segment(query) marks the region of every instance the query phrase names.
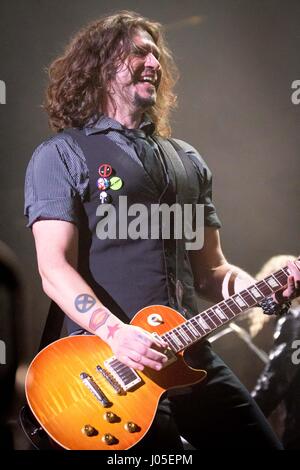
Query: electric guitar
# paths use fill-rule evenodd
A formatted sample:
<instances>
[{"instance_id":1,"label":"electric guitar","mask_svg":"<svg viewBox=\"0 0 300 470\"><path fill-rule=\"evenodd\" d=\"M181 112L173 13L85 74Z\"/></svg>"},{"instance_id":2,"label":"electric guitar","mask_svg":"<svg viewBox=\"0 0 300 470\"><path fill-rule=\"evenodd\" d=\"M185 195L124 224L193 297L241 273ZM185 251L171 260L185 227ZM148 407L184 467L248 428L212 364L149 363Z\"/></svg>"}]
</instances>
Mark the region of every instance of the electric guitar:
<instances>
[{"instance_id":1,"label":"electric guitar","mask_svg":"<svg viewBox=\"0 0 300 470\"><path fill-rule=\"evenodd\" d=\"M163 338L169 345L166 351L168 361L159 372L145 367L143 372L129 368L116 359L108 345L97 336L87 335L68 337L56 341L45 348L34 358L28 370L25 385L27 400L32 411L38 421L51 438L63 448L77 450L123 450L131 448L145 436L154 418L160 397L167 390L197 383L205 379L207 372L190 368L184 361L184 351L191 346L219 327L232 320L239 314L256 305L262 300L286 285L289 272L287 266L251 286L211 307L188 320L171 308L159 305L148 306L137 313L131 323Z\"/></svg>"}]
</instances>

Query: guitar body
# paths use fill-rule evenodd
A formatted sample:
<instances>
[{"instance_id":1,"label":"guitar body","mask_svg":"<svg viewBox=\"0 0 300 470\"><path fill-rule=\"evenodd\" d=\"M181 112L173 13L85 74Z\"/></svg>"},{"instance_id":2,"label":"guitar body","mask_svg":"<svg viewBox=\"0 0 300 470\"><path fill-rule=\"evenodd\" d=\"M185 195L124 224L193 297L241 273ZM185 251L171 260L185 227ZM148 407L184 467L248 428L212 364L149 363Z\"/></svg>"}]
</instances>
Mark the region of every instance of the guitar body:
<instances>
[{"instance_id":1,"label":"guitar body","mask_svg":"<svg viewBox=\"0 0 300 470\"><path fill-rule=\"evenodd\" d=\"M32 362L27 373L25 388L28 402L34 415L51 438L65 449L80 450L121 450L131 448L145 436L154 418L160 397L166 390L196 383L204 379L206 375L205 371L192 369L184 362L183 353L178 353L166 367L157 372L149 368L137 373L141 381L133 388L119 395L107 380L95 369L99 365L105 369L104 362L112 357L113 353L107 344L95 335L80 335L61 339L51 344L39 353ZM161 335L186 321L177 311L165 306L149 306L137 313L131 323L148 331ZM102 391L110 403L105 408L84 383L80 374L87 373ZM114 413L115 422L108 422L103 416L108 412ZM93 435L89 436L82 430L88 425L93 428ZM135 432L128 432L127 422L136 424ZM105 441L105 436L113 437L112 442Z\"/></svg>"}]
</instances>

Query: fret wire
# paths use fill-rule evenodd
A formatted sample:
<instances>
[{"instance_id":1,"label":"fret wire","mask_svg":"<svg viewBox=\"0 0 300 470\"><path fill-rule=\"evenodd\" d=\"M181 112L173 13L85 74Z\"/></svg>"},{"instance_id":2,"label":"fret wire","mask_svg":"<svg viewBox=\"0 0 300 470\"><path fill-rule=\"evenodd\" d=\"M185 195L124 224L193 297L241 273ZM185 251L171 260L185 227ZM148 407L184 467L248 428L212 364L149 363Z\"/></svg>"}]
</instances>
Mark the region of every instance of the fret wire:
<instances>
[{"instance_id":1,"label":"fret wire","mask_svg":"<svg viewBox=\"0 0 300 470\"><path fill-rule=\"evenodd\" d=\"M188 321L189 325L189 329L190 327L191 331L195 331L195 333L193 333L198 340L200 334L198 330L195 327L192 322L192 319Z\"/></svg>"},{"instance_id":2,"label":"fret wire","mask_svg":"<svg viewBox=\"0 0 300 470\"><path fill-rule=\"evenodd\" d=\"M208 325L212 328L216 327L216 326L208 312L211 310L209 309L204 312L203 311L202 317L206 316L205 317L204 319ZM211 322L212 326L210 324Z\"/></svg>"},{"instance_id":3,"label":"fret wire","mask_svg":"<svg viewBox=\"0 0 300 470\"><path fill-rule=\"evenodd\" d=\"M244 300L239 293L238 293L234 295L233 298L235 302L238 306L239 307L241 308L241 311L246 310L248 307L247 303ZM237 301L240 300L241 304Z\"/></svg>"},{"instance_id":4,"label":"fret wire","mask_svg":"<svg viewBox=\"0 0 300 470\"><path fill-rule=\"evenodd\" d=\"M176 342L177 346L181 348L186 346L183 341L179 334L178 333L176 329L173 329L173 335L175 339L173 340Z\"/></svg>"},{"instance_id":5,"label":"fret wire","mask_svg":"<svg viewBox=\"0 0 300 470\"><path fill-rule=\"evenodd\" d=\"M233 318L234 316L233 312L231 310L227 304L225 300L223 301L219 304L218 305L222 310L228 318L229 319ZM225 312L227 311L228 313Z\"/></svg>"},{"instance_id":6,"label":"fret wire","mask_svg":"<svg viewBox=\"0 0 300 470\"><path fill-rule=\"evenodd\" d=\"M179 341L183 342L182 341L186 342L185 338L181 335L180 334L179 327L176 327L174 331L176 331L177 336L179 340ZM187 343L186 345L184 344L182 345L187 346Z\"/></svg>"},{"instance_id":7,"label":"fret wire","mask_svg":"<svg viewBox=\"0 0 300 470\"><path fill-rule=\"evenodd\" d=\"M246 289L239 294L242 295L244 300L245 300L249 307L252 307L257 304L257 302L251 293L248 289ZM251 298L254 303L249 303L249 302L245 297L247 296Z\"/></svg>"},{"instance_id":8,"label":"fret wire","mask_svg":"<svg viewBox=\"0 0 300 470\"><path fill-rule=\"evenodd\" d=\"M193 339L197 338L191 330L189 329L188 322L184 324L183 323L182 328L184 328L188 331L185 332L191 337L191 340L195 340Z\"/></svg>"},{"instance_id":9,"label":"fret wire","mask_svg":"<svg viewBox=\"0 0 300 470\"><path fill-rule=\"evenodd\" d=\"M274 292L273 291L267 284L264 280L257 282L256 286L260 291L263 295L264 297L269 295ZM265 290L265 289L267 289L266 293Z\"/></svg>"},{"instance_id":10,"label":"fret wire","mask_svg":"<svg viewBox=\"0 0 300 470\"><path fill-rule=\"evenodd\" d=\"M179 325L177 328L178 331L184 339L186 341L190 342L190 338L189 337L184 330L183 325Z\"/></svg>"},{"instance_id":11,"label":"fret wire","mask_svg":"<svg viewBox=\"0 0 300 470\"><path fill-rule=\"evenodd\" d=\"M172 349L173 351L174 347L174 344L172 344L173 342L171 338L170 336L170 339L167 335L170 333L169 332L165 333L163 336L162 334L162 339L164 339L168 344L171 350ZM175 347L176 349L176 344Z\"/></svg>"},{"instance_id":12,"label":"fret wire","mask_svg":"<svg viewBox=\"0 0 300 470\"><path fill-rule=\"evenodd\" d=\"M180 350L182 347L183 346L179 339L177 337L175 333L174 334L174 330L173 329L171 334L170 332L171 338L172 340L175 345L176 349L176 350Z\"/></svg>"},{"instance_id":13,"label":"fret wire","mask_svg":"<svg viewBox=\"0 0 300 470\"><path fill-rule=\"evenodd\" d=\"M215 313L215 315L217 315L220 320L221 324L229 319L224 311L220 306L215 306L217 307L212 307L212 309ZM221 313L218 313L219 312ZM224 317L226 318L223 318Z\"/></svg>"},{"instance_id":14,"label":"fret wire","mask_svg":"<svg viewBox=\"0 0 300 470\"><path fill-rule=\"evenodd\" d=\"M282 287L282 284L272 275L270 275L265 278L265 281L267 285L273 292L277 290L278 288Z\"/></svg>"},{"instance_id":15,"label":"fret wire","mask_svg":"<svg viewBox=\"0 0 300 470\"><path fill-rule=\"evenodd\" d=\"M279 280L279 279L283 279L284 284L288 283L287 282L287 279L289 275L289 273L284 271L283 273L282 271L279 273L275 273L275 278ZM280 280L279 282L281 282Z\"/></svg>"},{"instance_id":16,"label":"fret wire","mask_svg":"<svg viewBox=\"0 0 300 470\"><path fill-rule=\"evenodd\" d=\"M240 307L237 306L235 302L234 302L232 298L228 298L226 302L229 307L233 312L235 315L241 312L241 311Z\"/></svg>"},{"instance_id":17,"label":"fret wire","mask_svg":"<svg viewBox=\"0 0 300 470\"><path fill-rule=\"evenodd\" d=\"M163 336L171 347L177 352L194 343L214 330L219 326L228 322L240 313L258 304L261 300L277 290L286 284L289 273L288 268L284 267L263 280L257 282L248 288L204 311L182 324L171 330ZM276 284L280 284L280 286L276 285L272 287L268 284L267 279L273 279ZM246 304L244 305L239 305L237 298ZM260 297L256 297L253 293L255 289ZM222 317L218 311L225 317ZM252 293L250 289L254 290ZM194 333L197 332L198 336Z\"/></svg>"},{"instance_id":18,"label":"fret wire","mask_svg":"<svg viewBox=\"0 0 300 470\"><path fill-rule=\"evenodd\" d=\"M199 316L199 320L201 325L205 332L206 333L210 332L211 330L211 328L207 322L203 317L206 312L205 310L204 312L202 312ZM206 325L207 325L208 329L207 327L206 329L204 325ZM205 324L203 325L203 322Z\"/></svg>"},{"instance_id":19,"label":"fret wire","mask_svg":"<svg viewBox=\"0 0 300 470\"><path fill-rule=\"evenodd\" d=\"M174 329L170 330L165 334L168 335L168 339L172 342L175 347L177 348L178 346L176 342L173 337L174 333L173 330Z\"/></svg>"},{"instance_id":20,"label":"fret wire","mask_svg":"<svg viewBox=\"0 0 300 470\"><path fill-rule=\"evenodd\" d=\"M205 333L205 329L204 331L203 329L199 324L197 320L197 318L199 315L199 314L197 315L191 319L191 323L192 322L194 321L195 325L193 324L194 326L199 332L201 336Z\"/></svg>"},{"instance_id":21,"label":"fret wire","mask_svg":"<svg viewBox=\"0 0 300 470\"><path fill-rule=\"evenodd\" d=\"M216 325L217 328L219 326L222 325L222 321L212 307L211 309L210 307L210 310L212 313L211 317L213 321Z\"/></svg>"}]
</instances>

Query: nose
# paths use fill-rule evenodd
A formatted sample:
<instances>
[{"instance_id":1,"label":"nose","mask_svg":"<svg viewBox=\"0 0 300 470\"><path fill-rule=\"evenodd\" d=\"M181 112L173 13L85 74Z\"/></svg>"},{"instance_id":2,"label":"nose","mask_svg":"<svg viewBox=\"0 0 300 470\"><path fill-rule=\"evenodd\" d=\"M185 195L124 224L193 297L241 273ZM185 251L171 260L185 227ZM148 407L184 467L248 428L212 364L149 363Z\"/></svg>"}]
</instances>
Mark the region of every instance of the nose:
<instances>
[{"instance_id":1,"label":"nose","mask_svg":"<svg viewBox=\"0 0 300 470\"><path fill-rule=\"evenodd\" d=\"M152 52L149 52L146 57L145 60L145 64L144 62L145 67L149 67L154 69L156 70L160 70L161 66L159 61Z\"/></svg>"}]
</instances>

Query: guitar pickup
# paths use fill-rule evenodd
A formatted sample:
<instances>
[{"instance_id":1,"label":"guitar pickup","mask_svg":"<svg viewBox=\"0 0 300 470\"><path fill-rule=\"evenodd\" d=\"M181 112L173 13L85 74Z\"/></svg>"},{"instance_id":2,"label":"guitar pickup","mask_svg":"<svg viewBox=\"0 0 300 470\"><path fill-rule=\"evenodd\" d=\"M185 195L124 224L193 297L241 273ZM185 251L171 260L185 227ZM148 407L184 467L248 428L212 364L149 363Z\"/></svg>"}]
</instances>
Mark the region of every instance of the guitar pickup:
<instances>
[{"instance_id":1,"label":"guitar pickup","mask_svg":"<svg viewBox=\"0 0 300 470\"><path fill-rule=\"evenodd\" d=\"M113 356L104 362L105 367L121 387L125 391L130 390L138 385L142 380L135 371L135 370L125 365Z\"/></svg>"},{"instance_id":2,"label":"guitar pickup","mask_svg":"<svg viewBox=\"0 0 300 470\"><path fill-rule=\"evenodd\" d=\"M101 404L104 407L110 407L112 404L91 376L84 372L83 371L80 375L81 380L84 384L96 398Z\"/></svg>"}]
</instances>

